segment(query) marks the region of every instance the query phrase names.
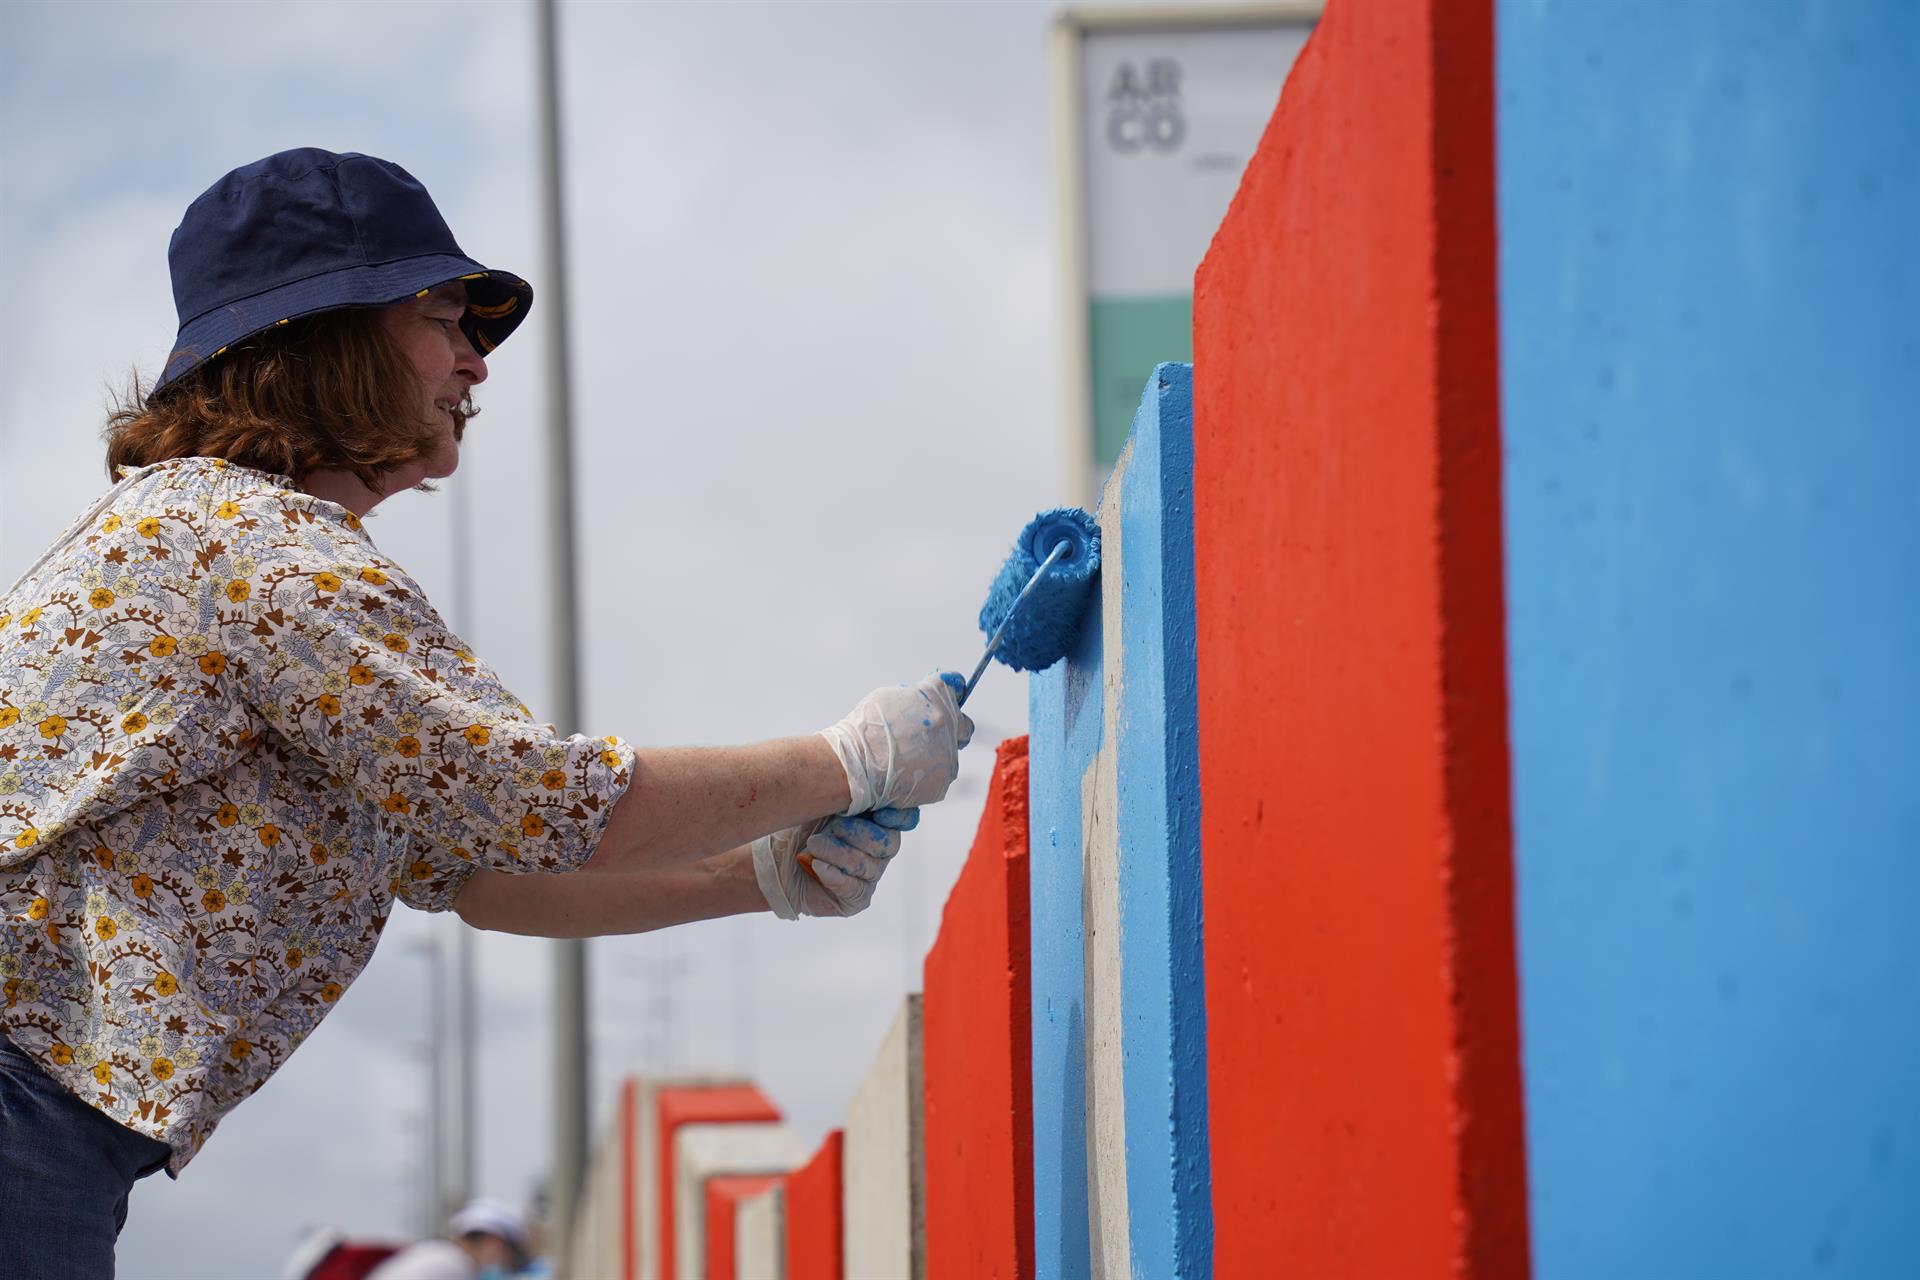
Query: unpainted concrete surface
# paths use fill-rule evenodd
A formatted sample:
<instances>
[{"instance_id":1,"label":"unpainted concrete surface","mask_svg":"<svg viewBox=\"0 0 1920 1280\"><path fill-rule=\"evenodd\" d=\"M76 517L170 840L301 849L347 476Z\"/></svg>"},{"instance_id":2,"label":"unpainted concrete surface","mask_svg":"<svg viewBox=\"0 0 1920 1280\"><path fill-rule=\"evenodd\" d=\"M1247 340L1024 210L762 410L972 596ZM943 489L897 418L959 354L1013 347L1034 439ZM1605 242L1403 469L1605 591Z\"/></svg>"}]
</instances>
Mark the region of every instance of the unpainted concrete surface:
<instances>
[{"instance_id":1,"label":"unpainted concrete surface","mask_svg":"<svg viewBox=\"0 0 1920 1280\"><path fill-rule=\"evenodd\" d=\"M844 1155L843 1239L846 1280L925 1280L924 1091L922 1068L922 998L918 992L907 996L849 1106Z\"/></svg>"},{"instance_id":2,"label":"unpainted concrete surface","mask_svg":"<svg viewBox=\"0 0 1920 1280\"><path fill-rule=\"evenodd\" d=\"M759 1193L742 1199L736 1210L734 1258L737 1280L787 1280L785 1237L785 1185L776 1182Z\"/></svg>"},{"instance_id":3,"label":"unpainted concrete surface","mask_svg":"<svg viewBox=\"0 0 1920 1280\"><path fill-rule=\"evenodd\" d=\"M720 1175L784 1174L804 1160L808 1152L788 1125L777 1123L684 1124L676 1132L673 1152L675 1176L674 1209L675 1276L680 1280L705 1280L707 1257L706 1234L706 1184L709 1179Z\"/></svg>"}]
</instances>

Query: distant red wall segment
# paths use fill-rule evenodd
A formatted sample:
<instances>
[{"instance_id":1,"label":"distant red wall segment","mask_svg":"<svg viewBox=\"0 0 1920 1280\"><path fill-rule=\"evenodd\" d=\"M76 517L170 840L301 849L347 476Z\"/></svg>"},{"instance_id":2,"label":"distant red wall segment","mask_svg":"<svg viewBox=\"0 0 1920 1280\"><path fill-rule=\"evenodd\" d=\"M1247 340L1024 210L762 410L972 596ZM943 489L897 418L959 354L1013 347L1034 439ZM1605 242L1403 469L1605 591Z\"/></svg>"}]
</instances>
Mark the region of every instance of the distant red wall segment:
<instances>
[{"instance_id":1,"label":"distant red wall segment","mask_svg":"<svg viewBox=\"0 0 1920 1280\"><path fill-rule=\"evenodd\" d=\"M673 1139L680 1126L687 1124L744 1123L779 1121L782 1115L755 1086L742 1086L662 1088L657 1095L659 1193L660 1274L663 1280L676 1280Z\"/></svg>"},{"instance_id":2,"label":"distant red wall segment","mask_svg":"<svg viewBox=\"0 0 1920 1280\"><path fill-rule=\"evenodd\" d=\"M976 837L924 966L923 1044L927 1207L927 1271L929 1280L1013 1280L1034 1275L1032 1106L1031 947L1029 932L1027 738L1003 741Z\"/></svg>"},{"instance_id":3,"label":"distant red wall segment","mask_svg":"<svg viewBox=\"0 0 1920 1280\"><path fill-rule=\"evenodd\" d=\"M1197 278L1194 472L1198 682L1216 1274L1223 1276L1525 1276L1528 1255L1515 984L1502 604L1495 286L1491 14L1489 0L1330 0Z\"/></svg>"},{"instance_id":4,"label":"distant red wall segment","mask_svg":"<svg viewBox=\"0 0 1920 1280\"><path fill-rule=\"evenodd\" d=\"M829 1131L815 1155L803 1166L787 1176L785 1190L786 1280L842 1280L844 1249L842 1233L842 1172L843 1130Z\"/></svg>"}]
</instances>

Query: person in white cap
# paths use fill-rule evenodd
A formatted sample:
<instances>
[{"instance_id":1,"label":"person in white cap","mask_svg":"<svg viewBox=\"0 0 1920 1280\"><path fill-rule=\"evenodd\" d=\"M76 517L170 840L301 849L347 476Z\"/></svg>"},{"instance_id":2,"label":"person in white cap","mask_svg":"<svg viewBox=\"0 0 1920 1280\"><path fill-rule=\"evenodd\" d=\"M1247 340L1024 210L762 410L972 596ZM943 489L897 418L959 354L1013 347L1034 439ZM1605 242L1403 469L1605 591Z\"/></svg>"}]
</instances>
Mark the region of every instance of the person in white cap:
<instances>
[{"instance_id":1,"label":"person in white cap","mask_svg":"<svg viewBox=\"0 0 1920 1280\"><path fill-rule=\"evenodd\" d=\"M493 1199L475 1199L448 1220L448 1238L418 1242L381 1264L367 1275L367 1280L502 1280L523 1270L530 1261L529 1237L523 1217L511 1207Z\"/></svg>"}]
</instances>

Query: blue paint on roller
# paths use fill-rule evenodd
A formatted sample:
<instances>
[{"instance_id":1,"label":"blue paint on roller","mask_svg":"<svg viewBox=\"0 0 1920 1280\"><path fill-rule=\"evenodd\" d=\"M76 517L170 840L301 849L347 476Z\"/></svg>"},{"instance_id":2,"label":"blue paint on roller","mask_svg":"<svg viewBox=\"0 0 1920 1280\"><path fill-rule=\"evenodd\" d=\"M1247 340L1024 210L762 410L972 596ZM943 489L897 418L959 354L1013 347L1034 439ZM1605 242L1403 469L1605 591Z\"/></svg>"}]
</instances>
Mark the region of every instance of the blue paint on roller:
<instances>
[{"instance_id":1,"label":"blue paint on roller","mask_svg":"<svg viewBox=\"0 0 1920 1280\"><path fill-rule=\"evenodd\" d=\"M1036 671L1050 667L1063 656L1076 638L1077 618L1098 574L1100 537L1094 518L1079 508L1058 508L1038 514L1022 531L1012 553L993 582L979 616L982 632L990 637L1005 623L996 657L1015 670ZM1056 546L1065 542L1067 550L1036 584L1024 604L1014 613L1015 602Z\"/></svg>"}]
</instances>

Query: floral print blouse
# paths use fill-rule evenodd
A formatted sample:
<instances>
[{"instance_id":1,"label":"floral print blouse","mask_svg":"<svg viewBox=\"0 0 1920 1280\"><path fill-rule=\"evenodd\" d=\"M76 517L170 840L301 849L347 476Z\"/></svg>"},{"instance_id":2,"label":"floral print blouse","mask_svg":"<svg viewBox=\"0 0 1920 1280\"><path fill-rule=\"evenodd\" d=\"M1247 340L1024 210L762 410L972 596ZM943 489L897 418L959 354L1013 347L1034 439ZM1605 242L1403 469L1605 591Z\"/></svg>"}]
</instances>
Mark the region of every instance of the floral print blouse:
<instances>
[{"instance_id":1,"label":"floral print blouse","mask_svg":"<svg viewBox=\"0 0 1920 1280\"><path fill-rule=\"evenodd\" d=\"M537 722L444 624L413 581L379 552L351 511L297 491L290 480L213 459L191 457L130 472L0 600L0 1030L63 1085L120 1123L171 1145L170 1172L185 1167L221 1118L286 1061L366 964L395 898L427 911L447 909L476 867L512 872L565 872L588 858L632 775L633 752L617 738L563 737Z\"/></svg>"}]
</instances>

